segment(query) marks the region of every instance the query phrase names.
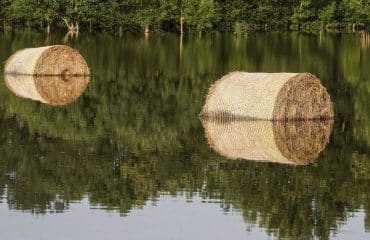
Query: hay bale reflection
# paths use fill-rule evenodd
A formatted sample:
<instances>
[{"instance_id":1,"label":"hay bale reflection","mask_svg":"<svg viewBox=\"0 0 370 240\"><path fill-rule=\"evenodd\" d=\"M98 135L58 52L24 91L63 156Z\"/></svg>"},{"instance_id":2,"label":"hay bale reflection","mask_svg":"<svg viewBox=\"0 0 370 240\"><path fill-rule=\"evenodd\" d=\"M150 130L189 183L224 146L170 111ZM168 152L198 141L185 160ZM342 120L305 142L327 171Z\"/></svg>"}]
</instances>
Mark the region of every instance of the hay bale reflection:
<instances>
[{"instance_id":1,"label":"hay bale reflection","mask_svg":"<svg viewBox=\"0 0 370 240\"><path fill-rule=\"evenodd\" d=\"M265 161L289 164L307 165L317 158L320 152L324 149L328 142L332 130L333 120L289 121L232 121L207 118L209 119L202 119L203 126L205 130L205 135L211 148L223 156L232 159L243 159L259 161Z\"/></svg>"},{"instance_id":2,"label":"hay bale reflection","mask_svg":"<svg viewBox=\"0 0 370 240\"><path fill-rule=\"evenodd\" d=\"M21 75L5 74L4 78L6 85L11 92L20 97L42 102L43 103L53 105L65 105L71 103L75 101L79 98L86 88L88 84L89 80L89 76L43 76Z\"/></svg>"}]
</instances>

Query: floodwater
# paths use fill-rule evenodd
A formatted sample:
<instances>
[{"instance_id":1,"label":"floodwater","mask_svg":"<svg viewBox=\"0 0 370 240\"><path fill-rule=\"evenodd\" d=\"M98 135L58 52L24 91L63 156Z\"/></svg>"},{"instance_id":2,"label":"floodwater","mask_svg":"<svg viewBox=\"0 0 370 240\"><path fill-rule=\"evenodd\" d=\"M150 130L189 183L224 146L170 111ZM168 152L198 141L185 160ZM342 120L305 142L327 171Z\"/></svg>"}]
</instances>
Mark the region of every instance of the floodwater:
<instances>
[{"instance_id":1,"label":"floodwater","mask_svg":"<svg viewBox=\"0 0 370 240\"><path fill-rule=\"evenodd\" d=\"M289 33L271 33L240 36L214 34L200 38L187 36L181 46L178 36L171 34L153 34L148 37L126 35L121 37L80 35L79 39L70 39L65 43L75 48L85 57L92 73L87 90L74 102L65 106L53 106L15 96L6 86L0 74L0 239L159 239L370 239L370 49L369 36L363 33L309 35ZM255 72L309 72L318 76L331 95L335 108L335 120L330 129L325 143L315 160L307 165L298 165L230 159L209 146L202 123L198 117L209 85L221 76L236 70ZM0 62L4 63L11 54L21 48L63 43L63 35L44 36L44 34L26 33L0 34Z\"/></svg>"}]
</instances>

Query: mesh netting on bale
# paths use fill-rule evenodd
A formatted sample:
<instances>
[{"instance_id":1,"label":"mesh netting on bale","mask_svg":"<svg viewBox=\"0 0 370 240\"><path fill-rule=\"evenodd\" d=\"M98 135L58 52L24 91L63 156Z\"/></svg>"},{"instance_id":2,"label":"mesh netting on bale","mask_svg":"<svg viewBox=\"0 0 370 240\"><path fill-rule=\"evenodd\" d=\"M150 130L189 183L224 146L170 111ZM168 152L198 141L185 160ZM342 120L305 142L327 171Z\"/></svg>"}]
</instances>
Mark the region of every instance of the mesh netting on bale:
<instances>
[{"instance_id":1,"label":"mesh netting on bale","mask_svg":"<svg viewBox=\"0 0 370 240\"><path fill-rule=\"evenodd\" d=\"M50 46L35 48L29 48L20 50L13 54L7 61L5 65L5 74L22 75L41 75L45 76L60 75L64 75L85 76L90 74L89 69L85 60L78 52L69 46L61 45L53 45L55 46Z\"/></svg>"},{"instance_id":2,"label":"mesh netting on bale","mask_svg":"<svg viewBox=\"0 0 370 240\"><path fill-rule=\"evenodd\" d=\"M206 97L205 103L201 112L201 117L206 118L236 119L253 120L296 120L319 119L331 119L334 117L333 106L330 96L318 78L309 73L260 73L232 72L215 82L210 88Z\"/></svg>"},{"instance_id":3,"label":"mesh netting on bale","mask_svg":"<svg viewBox=\"0 0 370 240\"><path fill-rule=\"evenodd\" d=\"M20 97L29 99L52 105L65 105L74 102L83 93L87 86L89 81L89 76L69 76L65 75L61 76L46 76L38 75L34 76L30 75L23 75L5 74L4 78L6 85L11 92Z\"/></svg>"},{"instance_id":4,"label":"mesh netting on bale","mask_svg":"<svg viewBox=\"0 0 370 240\"><path fill-rule=\"evenodd\" d=\"M242 159L260 161L265 161L288 164L307 165L317 158L319 154L325 147L329 140L334 120L285 121L222 121L215 119L203 119L202 123L205 130L205 135L211 148L221 155L230 159Z\"/></svg>"}]
</instances>

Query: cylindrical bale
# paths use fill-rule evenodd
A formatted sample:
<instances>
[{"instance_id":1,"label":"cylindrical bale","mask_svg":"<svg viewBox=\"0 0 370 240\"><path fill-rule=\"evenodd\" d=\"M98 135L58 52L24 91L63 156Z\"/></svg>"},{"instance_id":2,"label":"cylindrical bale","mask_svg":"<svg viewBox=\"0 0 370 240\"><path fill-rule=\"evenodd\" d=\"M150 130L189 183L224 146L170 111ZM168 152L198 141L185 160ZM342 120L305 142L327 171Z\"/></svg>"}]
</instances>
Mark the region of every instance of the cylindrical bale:
<instances>
[{"instance_id":1,"label":"cylindrical bale","mask_svg":"<svg viewBox=\"0 0 370 240\"><path fill-rule=\"evenodd\" d=\"M78 52L69 46L61 45L53 45L55 46L50 46L35 48L29 48L20 50L13 54L7 61L5 65L5 74L24 75L69 75L82 76L89 75L89 69L85 60Z\"/></svg>"},{"instance_id":2,"label":"cylindrical bale","mask_svg":"<svg viewBox=\"0 0 370 240\"><path fill-rule=\"evenodd\" d=\"M230 159L241 159L272 162L288 164L304 165L308 164L317 158L319 154L325 147L329 140L332 129L333 121L329 120L290 121L229 121L207 120L201 120L205 131L205 135L211 148L223 156Z\"/></svg>"},{"instance_id":3,"label":"cylindrical bale","mask_svg":"<svg viewBox=\"0 0 370 240\"><path fill-rule=\"evenodd\" d=\"M331 119L334 117L333 106L330 96L318 78L309 73L262 73L232 72L214 83L209 90L201 114L204 117L243 119L246 120L274 120Z\"/></svg>"},{"instance_id":4,"label":"cylindrical bale","mask_svg":"<svg viewBox=\"0 0 370 240\"><path fill-rule=\"evenodd\" d=\"M45 76L39 75L35 76L29 75L21 75L5 74L4 78L6 85L11 92L20 97L29 99L52 105L65 105L73 102L78 99L81 94L83 93L87 86L89 81L89 76L65 76L67 75L59 76Z\"/></svg>"}]
</instances>

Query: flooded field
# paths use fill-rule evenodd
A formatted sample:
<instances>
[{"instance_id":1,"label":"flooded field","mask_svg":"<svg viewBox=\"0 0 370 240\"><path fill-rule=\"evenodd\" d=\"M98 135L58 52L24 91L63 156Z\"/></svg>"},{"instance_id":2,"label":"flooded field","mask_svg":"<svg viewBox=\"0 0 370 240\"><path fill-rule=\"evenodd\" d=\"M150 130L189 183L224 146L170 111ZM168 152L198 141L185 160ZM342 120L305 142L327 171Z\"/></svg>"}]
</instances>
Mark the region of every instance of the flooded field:
<instances>
[{"instance_id":1,"label":"flooded field","mask_svg":"<svg viewBox=\"0 0 370 240\"><path fill-rule=\"evenodd\" d=\"M46 36L42 34L24 33L6 34L0 33L0 51L1 73L7 58L19 49L57 44L67 44L79 51L90 68L91 75L85 90L68 99L69 104L57 106L44 98L20 95L10 89L2 73L0 79L0 239L80 239L227 239L370 239L370 47L365 34L330 34L310 35L290 33L268 33L252 34L241 37L224 34L205 35L200 38L187 36L182 42L176 34L153 34L147 37L128 35L120 37L86 35L63 43L63 35ZM231 123L202 122L199 117L209 86L223 75L236 70L250 72L309 72L318 77L329 93L334 104L334 121L308 124L300 123L282 127L278 124L242 122ZM282 148L294 133L300 140L293 150ZM252 140L258 142L258 146L247 148L245 143ZM32 83L38 79L15 80Z\"/></svg>"}]
</instances>

